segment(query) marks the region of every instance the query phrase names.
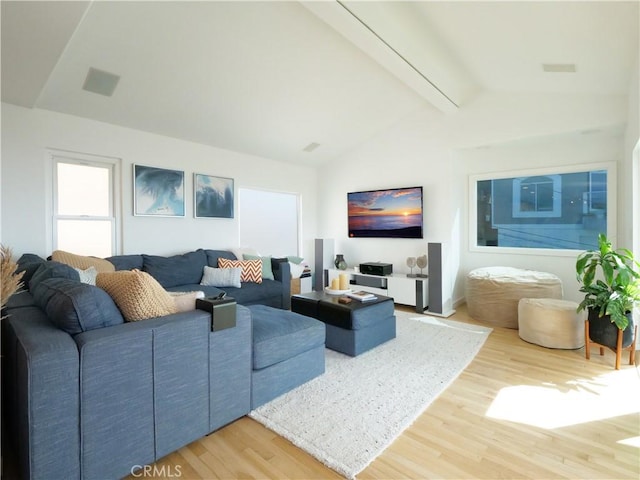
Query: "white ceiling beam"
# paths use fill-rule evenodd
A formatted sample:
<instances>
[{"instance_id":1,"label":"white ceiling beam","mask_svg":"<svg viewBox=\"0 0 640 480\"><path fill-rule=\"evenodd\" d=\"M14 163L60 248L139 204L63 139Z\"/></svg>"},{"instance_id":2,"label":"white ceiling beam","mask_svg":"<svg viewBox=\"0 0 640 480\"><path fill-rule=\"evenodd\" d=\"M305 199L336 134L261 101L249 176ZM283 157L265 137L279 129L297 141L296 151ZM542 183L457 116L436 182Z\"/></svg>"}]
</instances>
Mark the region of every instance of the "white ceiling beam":
<instances>
[{"instance_id":1,"label":"white ceiling beam","mask_svg":"<svg viewBox=\"0 0 640 480\"><path fill-rule=\"evenodd\" d=\"M34 106L49 77L91 2L84 1L51 2L47 1L1 1L1 55L2 59L1 92L2 101L30 108Z\"/></svg>"},{"instance_id":2,"label":"white ceiling beam","mask_svg":"<svg viewBox=\"0 0 640 480\"><path fill-rule=\"evenodd\" d=\"M478 90L477 85L471 81L471 77L450 53L446 51L439 39L425 27L424 20L411 6L393 2L372 2L302 1L305 7L358 47L400 80L444 113L452 113L457 111L460 105Z\"/></svg>"}]
</instances>

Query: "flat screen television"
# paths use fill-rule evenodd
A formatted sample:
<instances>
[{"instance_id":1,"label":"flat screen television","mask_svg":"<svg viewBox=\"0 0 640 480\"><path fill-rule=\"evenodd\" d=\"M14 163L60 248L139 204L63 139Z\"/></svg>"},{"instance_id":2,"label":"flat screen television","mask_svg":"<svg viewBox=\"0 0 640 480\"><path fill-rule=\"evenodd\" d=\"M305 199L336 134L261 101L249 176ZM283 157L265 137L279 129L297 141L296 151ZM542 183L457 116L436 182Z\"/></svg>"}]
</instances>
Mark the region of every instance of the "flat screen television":
<instances>
[{"instance_id":1,"label":"flat screen television","mask_svg":"<svg viewBox=\"0 0 640 480\"><path fill-rule=\"evenodd\" d=\"M410 187L353 192L348 193L348 225L349 237L355 238L362 237L392 238L423 238L423 192L422 187Z\"/></svg>"}]
</instances>

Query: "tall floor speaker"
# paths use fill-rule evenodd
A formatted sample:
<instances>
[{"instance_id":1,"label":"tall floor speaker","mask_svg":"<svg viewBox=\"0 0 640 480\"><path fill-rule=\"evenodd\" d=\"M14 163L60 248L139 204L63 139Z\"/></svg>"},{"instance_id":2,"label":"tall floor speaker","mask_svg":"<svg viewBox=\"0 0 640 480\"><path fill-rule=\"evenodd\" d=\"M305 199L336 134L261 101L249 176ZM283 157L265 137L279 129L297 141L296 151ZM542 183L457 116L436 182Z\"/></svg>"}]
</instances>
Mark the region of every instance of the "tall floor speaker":
<instances>
[{"instance_id":1,"label":"tall floor speaker","mask_svg":"<svg viewBox=\"0 0 640 480\"><path fill-rule=\"evenodd\" d=\"M315 239L315 251L314 274L314 290L322 292L327 285L328 287L328 269L334 266L334 239Z\"/></svg>"},{"instance_id":2,"label":"tall floor speaker","mask_svg":"<svg viewBox=\"0 0 640 480\"><path fill-rule=\"evenodd\" d=\"M446 258L442 243L428 243L427 251L428 255L428 313L447 317L456 312L452 308L452 300L451 298L452 292L450 291L446 267Z\"/></svg>"}]
</instances>

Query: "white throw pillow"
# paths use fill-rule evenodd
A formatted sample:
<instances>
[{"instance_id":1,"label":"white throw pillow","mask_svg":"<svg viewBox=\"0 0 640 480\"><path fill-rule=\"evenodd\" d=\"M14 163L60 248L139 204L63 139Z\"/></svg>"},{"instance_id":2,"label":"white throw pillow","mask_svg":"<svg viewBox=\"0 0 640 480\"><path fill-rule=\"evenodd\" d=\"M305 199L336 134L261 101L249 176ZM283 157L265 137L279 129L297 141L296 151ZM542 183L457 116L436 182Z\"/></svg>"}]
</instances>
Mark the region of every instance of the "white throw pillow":
<instances>
[{"instance_id":1,"label":"white throw pillow","mask_svg":"<svg viewBox=\"0 0 640 480\"><path fill-rule=\"evenodd\" d=\"M96 277L98 272L94 266L92 266L86 269L74 268L78 273L80 278L80 282L83 283L95 286L96 284Z\"/></svg>"},{"instance_id":2,"label":"white throw pillow","mask_svg":"<svg viewBox=\"0 0 640 480\"><path fill-rule=\"evenodd\" d=\"M237 260L243 260L243 256L244 254L255 255L260 255L258 252L255 248L247 247L235 247L229 249L236 257Z\"/></svg>"},{"instance_id":3,"label":"white throw pillow","mask_svg":"<svg viewBox=\"0 0 640 480\"><path fill-rule=\"evenodd\" d=\"M303 273L304 273L305 267L305 266L301 264L297 264L292 262L288 262L290 266L291 276L293 278L300 278Z\"/></svg>"},{"instance_id":4,"label":"white throw pillow","mask_svg":"<svg viewBox=\"0 0 640 480\"><path fill-rule=\"evenodd\" d=\"M201 298L205 298L205 295L203 291L194 291L190 292L168 292L173 299L178 313L191 311L196 309L195 304L196 299Z\"/></svg>"},{"instance_id":5,"label":"white throw pillow","mask_svg":"<svg viewBox=\"0 0 640 480\"><path fill-rule=\"evenodd\" d=\"M217 268L206 266L204 266L203 277L200 284L202 285L220 287L232 287L241 288L241 278L242 268Z\"/></svg>"}]
</instances>

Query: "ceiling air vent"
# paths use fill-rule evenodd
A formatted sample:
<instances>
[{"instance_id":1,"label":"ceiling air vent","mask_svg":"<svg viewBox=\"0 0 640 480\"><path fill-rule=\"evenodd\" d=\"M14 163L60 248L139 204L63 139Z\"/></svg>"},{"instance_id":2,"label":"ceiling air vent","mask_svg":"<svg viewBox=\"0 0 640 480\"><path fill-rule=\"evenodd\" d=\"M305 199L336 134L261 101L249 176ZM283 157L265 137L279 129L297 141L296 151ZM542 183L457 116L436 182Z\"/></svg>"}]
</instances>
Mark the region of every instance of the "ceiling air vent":
<instances>
[{"instance_id":1,"label":"ceiling air vent","mask_svg":"<svg viewBox=\"0 0 640 480\"><path fill-rule=\"evenodd\" d=\"M313 151L321 145L315 142L313 142L309 144L302 150L306 152L311 152Z\"/></svg>"},{"instance_id":2,"label":"ceiling air vent","mask_svg":"<svg viewBox=\"0 0 640 480\"><path fill-rule=\"evenodd\" d=\"M87 91L109 97L113 95L115 89L119 81L120 77L117 75L90 67L83 86L82 88Z\"/></svg>"},{"instance_id":3,"label":"ceiling air vent","mask_svg":"<svg viewBox=\"0 0 640 480\"><path fill-rule=\"evenodd\" d=\"M542 67L544 72L557 73L576 73L576 68L575 64L543 64Z\"/></svg>"}]
</instances>

